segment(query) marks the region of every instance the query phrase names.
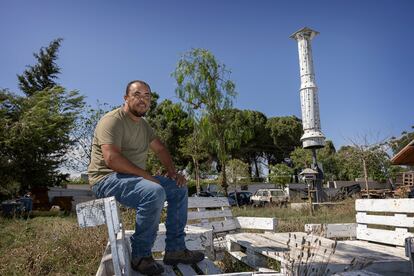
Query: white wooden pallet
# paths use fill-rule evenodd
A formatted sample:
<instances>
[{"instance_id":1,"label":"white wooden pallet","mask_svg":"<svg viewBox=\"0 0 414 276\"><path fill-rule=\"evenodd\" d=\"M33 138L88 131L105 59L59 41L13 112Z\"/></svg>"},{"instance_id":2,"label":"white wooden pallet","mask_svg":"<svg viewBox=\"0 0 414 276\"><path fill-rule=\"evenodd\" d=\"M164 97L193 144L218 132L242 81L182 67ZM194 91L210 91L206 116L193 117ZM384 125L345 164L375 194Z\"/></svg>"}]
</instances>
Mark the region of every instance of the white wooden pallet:
<instances>
[{"instance_id":1,"label":"white wooden pallet","mask_svg":"<svg viewBox=\"0 0 414 276\"><path fill-rule=\"evenodd\" d=\"M273 259L280 262L282 268L281 272L286 273L291 273L296 270L301 265L297 260L305 260L310 256L307 263L308 269L316 269L325 270L327 275L343 272L346 270L359 270L363 268L368 271L388 275L410 275L411 269L409 260L399 248L392 250L380 245L371 245L366 242L356 241L335 241L321 237L311 235L301 232L293 233L280 233L250 234L243 233L225 236L228 242L227 248L231 255L251 266L257 268L266 263L266 259ZM292 259L297 262L292 264ZM306 268L302 263L302 269Z\"/></svg>"}]
</instances>

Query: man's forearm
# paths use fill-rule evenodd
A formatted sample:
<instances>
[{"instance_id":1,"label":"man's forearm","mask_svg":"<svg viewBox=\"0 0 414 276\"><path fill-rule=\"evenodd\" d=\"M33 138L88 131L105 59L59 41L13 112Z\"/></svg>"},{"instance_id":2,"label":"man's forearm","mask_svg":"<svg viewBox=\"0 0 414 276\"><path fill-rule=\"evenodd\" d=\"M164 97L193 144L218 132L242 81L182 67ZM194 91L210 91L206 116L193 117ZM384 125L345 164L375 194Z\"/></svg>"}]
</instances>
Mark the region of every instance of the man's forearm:
<instances>
[{"instance_id":1,"label":"man's forearm","mask_svg":"<svg viewBox=\"0 0 414 276\"><path fill-rule=\"evenodd\" d=\"M176 173L174 164L171 157L169 151L165 148L156 153L160 161L166 169L168 174L170 175L174 175Z\"/></svg>"},{"instance_id":2,"label":"man's forearm","mask_svg":"<svg viewBox=\"0 0 414 276\"><path fill-rule=\"evenodd\" d=\"M138 167L131 162L121 154L119 153L115 153L117 154L111 154L108 161L106 161L106 165L111 169L117 172L121 173L130 174L142 177L151 180L153 179L152 175L150 174L146 171Z\"/></svg>"}]
</instances>

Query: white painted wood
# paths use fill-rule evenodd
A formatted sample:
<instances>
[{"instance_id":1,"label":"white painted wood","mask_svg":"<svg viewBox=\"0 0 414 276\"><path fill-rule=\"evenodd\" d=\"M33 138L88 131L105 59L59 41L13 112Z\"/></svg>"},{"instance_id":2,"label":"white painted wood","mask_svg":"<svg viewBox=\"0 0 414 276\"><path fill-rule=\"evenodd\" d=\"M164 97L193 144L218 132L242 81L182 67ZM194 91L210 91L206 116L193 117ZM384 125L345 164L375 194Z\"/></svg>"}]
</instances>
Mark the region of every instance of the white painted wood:
<instances>
[{"instance_id":1,"label":"white painted wood","mask_svg":"<svg viewBox=\"0 0 414 276\"><path fill-rule=\"evenodd\" d=\"M186 226L185 230L186 234L185 240L187 248L191 250L200 250L198 251L210 250L213 244L213 238L211 229L202 228L195 226ZM161 224L158 231L157 236L152 249L152 252L163 252L165 249L165 244L166 232L165 225ZM129 241L129 237L135 232L132 230L126 230L125 233L126 240Z\"/></svg>"},{"instance_id":2,"label":"white painted wood","mask_svg":"<svg viewBox=\"0 0 414 276\"><path fill-rule=\"evenodd\" d=\"M325 253L325 249L332 251L332 246L335 242L332 240L321 237L309 235L302 232L294 232L292 233L271 233L261 234L243 233L227 235L226 239L238 244L246 248L250 246L251 249L267 257L281 261L282 269L287 261L284 253L289 251L289 255L293 257L298 255L302 246L302 237L311 243L305 243L306 248L310 245L311 253L316 254L312 256L312 262L316 265L322 261L327 262L329 256L329 262L328 267L331 273L340 272L349 267L352 260L355 259L359 265L367 262L372 262L367 268L378 273L388 275L409 275L411 267L408 259L401 248L392 247L355 240L353 241L338 241L336 247L334 254ZM232 248L237 251L237 245ZM288 243L291 250L288 251Z\"/></svg>"},{"instance_id":3,"label":"white painted wood","mask_svg":"<svg viewBox=\"0 0 414 276\"><path fill-rule=\"evenodd\" d=\"M342 223L340 224L305 224L305 232L323 236L323 237L328 238L352 238L356 237L356 230L357 224L355 223Z\"/></svg>"},{"instance_id":4,"label":"white painted wood","mask_svg":"<svg viewBox=\"0 0 414 276\"><path fill-rule=\"evenodd\" d=\"M204 259L204 260L198 263L197 264L198 268L205 274L207 275L214 274L221 274L222 272L214 263L207 258Z\"/></svg>"},{"instance_id":5,"label":"white painted wood","mask_svg":"<svg viewBox=\"0 0 414 276\"><path fill-rule=\"evenodd\" d=\"M407 232L407 229L403 228L398 228L394 231L388 230L369 228L362 225L358 225L357 230L357 239L377 242L400 246L404 246L405 242L405 238L414 237L414 233Z\"/></svg>"},{"instance_id":6,"label":"white painted wood","mask_svg":"<svg viewBox=\"0 0 414 276\"><path fill-rule=\"evenodd\" d=\"M218 221L214 221L203 223L199 223L193 224L196 226L203 227L208 229L212 229L213 233L217 233L233 231L239 229L239 226L237 222L233 219L227 219L229 220Z\"/></svg>"},{"instance_id":7,"label":"white painted wood","mask_svg":"<svg viewBox=\"0 0 414 276\"><path fill-rule=\"evenodd\" d=\"M406 214L394 214L394 216L369 215L365 213L359 212L356 215L356 221L357 223L366 224L371 224L382 225L395 226L411 228L414 228L414 217L409 217L408 218Z\"/></svg>"},{"instance_id":8,"label":"white painted wood","mask_svg":"<svg viewBox=\"0 0 414 276\"><path fill-rule=\"evenodd\" d=\"M277 222L276 218L256 217L235 217L236 221L238 222L238 226L242 229L256 229L261 230L274 231L276 230Z\"/></svg>"},{"instance_id":9,"label":"white painted wood","mask_svg":"<svg viewBox=\"0 0 414 276\"><path fill-rule=\"evenodd\" d=\"M182 274L183 275L199 275L196 272L191 266L182 264L178 264L177 266L180 271Z\"/></svg>"},{"instance_id":10,"label":"white painted wood","mask_svg":"<svg viewBox=\"0 0 414 276\"><path fill-rule=\"evenodd\" d=\"M379 212L405 213L414 213L414 198L405 198L403 199L357 199L355 203L355 207L356 211Z\"/></svg>"},{"instance_id":11,"label":"white painted wood","mask_svg":"<svg viewBox=\"0 0 414 276\"><path fill-rule=\"evenodd\" d=\"M231 217L233 215L232 214L231 210L227 209L228 210L214 210L208 211L210 210L198 211L189 211L188 214L188 220L202 219L217 218Z\"/></svg>"},{"instance_id":12,"label":"white painted wood","mask_svg":"<svg viewBox=\"0 0 414 276\"><path fill-rule=\"evenodd\" d=\"M105 210L105 214L108 230L108 234L111 247L112 259L113 264L114 268L114 272L116 276L122 276L122 271L120 257L118 253L117 243L116 238L117 232L114 230L118 227L116 227L115 224L119 224L119 220L115 222L113 221L111 200L108 200L104 201Z\"/></svg>"},{"instance_id":13,"label":"white painted wood","mask_svg":"<svg viewBox=\"0 0 414 276\"><path fill-rule=\"evenodd\" d=\"M188 208L216 208L224 206L230 207L228 200L226 197L189 197L188 200Z\"/></svg>"},{"instance_id":14,"label":"white painted wood","mask_svg":"<svg viewBox=\"0 0 414 276\"><path fill-rule=\"evenodd\" d=\"M211 276L254 276L258 275L263 276L261 275L272 276L285 276L287 275L282 273L268 272L237 272L235 273L215 274L208 274Z\"/></svg>"},{"instance_id":15,"label":"white painted wood","mask_svg":"<svg viewBox=\"0 0 414 276\"><path fill-rule=\"evenodd\" d=\"M379 274L365 270L357 270L355 271L341 272L333 274L333 276L381 276L381 274Z\"/></svg>"},{"instance_id":16,"label":"white painted wood","mask_svg":"<svg viewBox=\"0 0 414 276\"><path fill-rule=\"evenodd\" d=\"M101 225L106 223L105 212L105 201L111 200L111 198L102 198L104 199L99 199L83 203L76 205L76 210L78 222L81 228L87 227L91 227Z\"/></svg>"}]
</instances>

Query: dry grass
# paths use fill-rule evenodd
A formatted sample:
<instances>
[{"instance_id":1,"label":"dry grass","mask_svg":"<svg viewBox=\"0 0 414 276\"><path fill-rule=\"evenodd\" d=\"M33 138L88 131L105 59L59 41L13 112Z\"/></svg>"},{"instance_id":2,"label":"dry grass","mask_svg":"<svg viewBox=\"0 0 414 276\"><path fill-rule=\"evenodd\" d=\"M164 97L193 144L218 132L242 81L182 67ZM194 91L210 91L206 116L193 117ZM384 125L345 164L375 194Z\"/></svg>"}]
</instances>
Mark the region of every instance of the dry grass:
<instances>
[{"instance_id":1,"label":"dry grass","mask_svg":"<svg viewBox=\"0 0 414 276\"><path fill-rule=\"evenodd\" d=\"M99 264L105 246L107 242L107 235L105 227L100 227L92 229L79 229L75 217L38 217L26 220L20 219L0 219L0 257L2 261L0 263L0 275L94 275Z\"/></svg>"},{"instance_id":2,"label":"dry grass","mask_svg":"<svg viewBox=\"0 0 414 276\"><path fill-rule=\"evenodd\" d=\"M61 217L57 216L49 216L47 217L37 217L26 220L22 219L6 219L0 218L0 269L0 275L95 275L107 241L106 226L84 229L80 229L74 216ZM278 221L278 232L303 231L305 223L328 223L355 222L354 200L345 201L343 205L334 207L323 207L316 211L314 216L310 216L307 210L296 211L289 208L272 207L268 208L233 208L233 214L239 216L257 216L276 217ZM122 213L125 229L134 229L135 214L134 210L127 210L123 209ZM229 259L223 263L225 272L246 271L246 267ZM166 218L164 213L162 219Z\"/></svg>"},{"instance_id":3,"label":"dry grass","mask_svg":"<svg viewBox=\"0 0 414 276\"><path fill-rule=\"evenodd\" d=\"M341 202L344 204L327 207L320 207L314 211L314 215L310 217L308 209L296 210L290 209L292 208L270 207L257 208L251 207L233 208L233 214L236 216L269 217L276 217L278 222L277 229L278 232L291 232L304 231L304 225L310 223L348 223L355 222L355 201L351 199Z\"/></svg>"}]
</instances>

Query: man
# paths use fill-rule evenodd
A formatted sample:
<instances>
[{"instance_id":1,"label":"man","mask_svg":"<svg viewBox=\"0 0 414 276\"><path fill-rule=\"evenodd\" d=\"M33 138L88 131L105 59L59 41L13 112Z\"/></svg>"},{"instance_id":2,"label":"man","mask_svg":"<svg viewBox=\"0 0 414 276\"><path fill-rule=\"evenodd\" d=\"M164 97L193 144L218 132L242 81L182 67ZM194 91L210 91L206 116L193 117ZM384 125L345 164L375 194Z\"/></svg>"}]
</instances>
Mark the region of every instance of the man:
<instances>
[{"instance_id":1,"label":"man","mask_svg":"<svg viewBox=\"0 0 414 276\"><path fill-rule=\"evenodd\" d=\"M127 85L123 106L104 115L99 122L95 130L91 155L91 160L88 170L89 178L92 190L98 198L114 196L118 202L128 207L136 209L136 223L135 232L131 237L132 256L131 265L133 269L147 275L159 274L164 271L163 267L155 262L150 252L155 240L159 224L161 211L166 199L168 203L166 225L166 245L164 263L171 265L179 263L191 264L204 260L204 254L197 252L193 252L186 249L184 228L187 221L187 209L188 195L185 178L176 172L172 159L167 149L155 135L152 129L143 117L149 109L151 101L151 90L148 84L139 80L134 80ZM154 151L167 171L167 177L153 176L145 170L148 148Z\"/></svg>"}]
</instances>

